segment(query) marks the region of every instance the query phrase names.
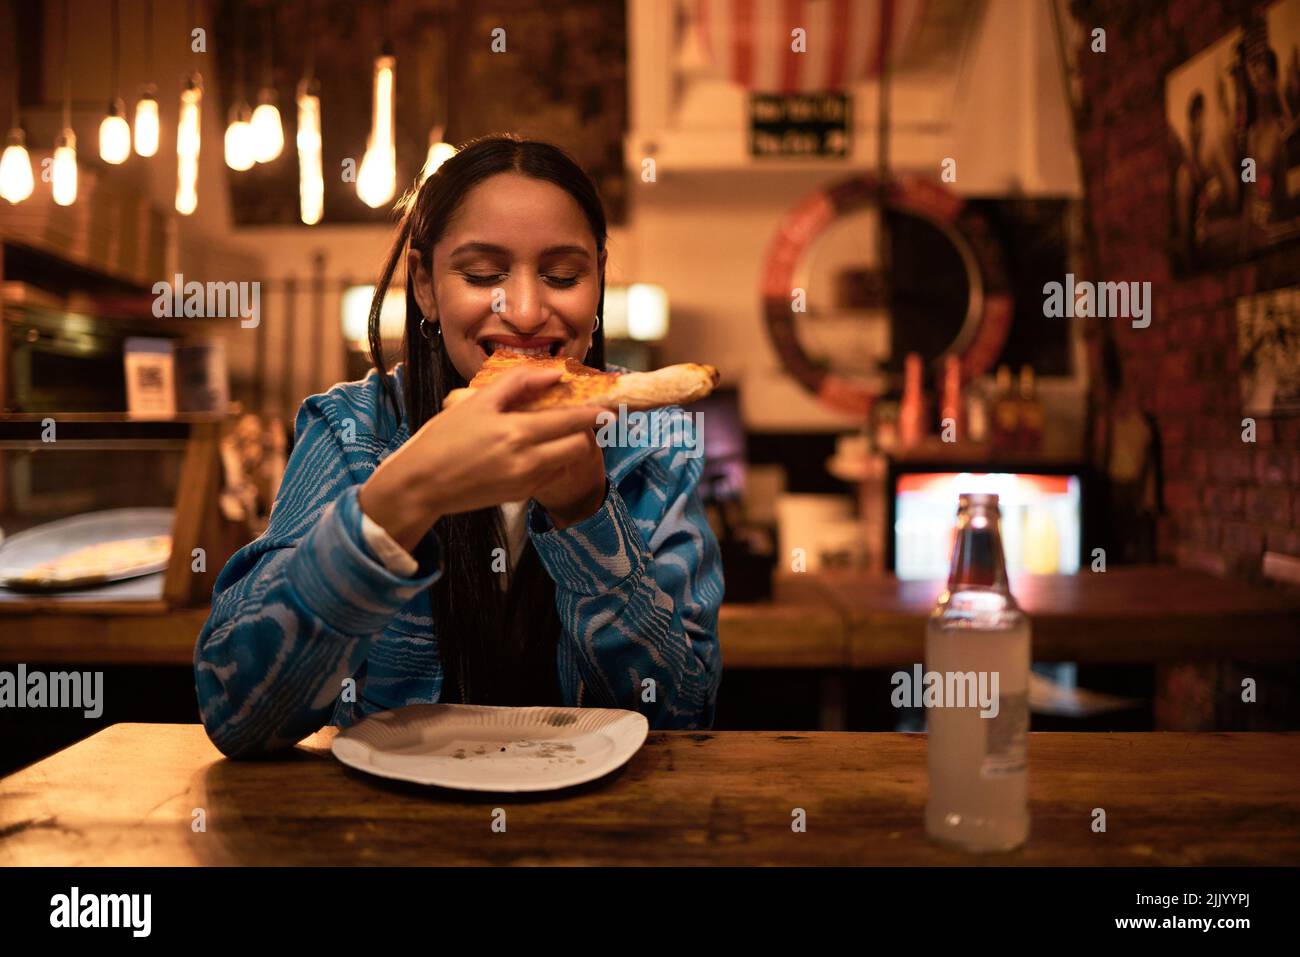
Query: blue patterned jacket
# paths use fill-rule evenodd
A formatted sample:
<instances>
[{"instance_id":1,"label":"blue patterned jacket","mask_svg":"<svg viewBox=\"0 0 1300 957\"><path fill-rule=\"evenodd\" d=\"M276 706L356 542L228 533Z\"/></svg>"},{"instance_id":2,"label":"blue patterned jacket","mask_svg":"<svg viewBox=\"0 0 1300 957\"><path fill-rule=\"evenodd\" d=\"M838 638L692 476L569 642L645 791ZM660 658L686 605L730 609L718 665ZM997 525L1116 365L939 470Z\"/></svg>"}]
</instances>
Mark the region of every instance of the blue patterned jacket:
<instances>
[{"instance_id":1,"label":"blue patterned jacket","mask_svg":"<svg viewBox=\"0 0 1300 957\"><path fill-rule=\"evenodd\" d=\"M195 644L194 666L199 709L210 740L228 757L258 756L286 749L327 724L345 727L373 712L441 699L443 676L427 591L449 560L432 530L413 552L421 565L412 578L393 574L372 555L362 536L358 489L382 460L411 436L404 414L396 422L374 370L362 381L339 384L304 401L296 419L296 440L265 533L232 556L216 580L211 612ZM724 585L719 549L696 493L704 462L681 442L686 410L671 405L649 413L656 420L638 443L602 447L609 482L606 500L596 514L563 530L554 529L544 509L531 500L526 511L528 536L556 586L556 606L563 626L555 661L564 703L640 710L657 729L708 728L713 722L721 673L717 621ZM400 364L390 378L401 397L406 368ZM355 679L355 702L342 692L349 677ZM644 690L653 678L654 702Z\"/></svg>"}]
</instances>

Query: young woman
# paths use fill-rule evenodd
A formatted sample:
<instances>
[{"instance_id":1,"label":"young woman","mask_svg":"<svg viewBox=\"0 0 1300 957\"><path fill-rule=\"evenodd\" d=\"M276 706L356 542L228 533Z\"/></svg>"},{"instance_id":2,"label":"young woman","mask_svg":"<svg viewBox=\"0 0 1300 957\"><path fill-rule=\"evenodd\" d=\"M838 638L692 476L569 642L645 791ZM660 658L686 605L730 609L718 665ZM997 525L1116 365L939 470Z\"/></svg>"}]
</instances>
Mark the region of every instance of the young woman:
<instances>
[{"instance_id":1,"label":"young woman","mask_svg":"<svg viewBox=\"0 0 1300 957\"><path fill-rule=\"evenodd\" d=\"M297 416L295 445L265 534L233 555L216 582L211 614L196 643L195 670L199 706L208 735L225 755L243 757L282 751L328 723L344 727L371 713L417 702L618 707L643 712L655 728L711 727L722 668L715 627L724 587L718 547L696 494L703 460L675 441L601 447L595 435L600 409L512 411L524 398L558 378L558 371L516 369L470 399L441 412L445 394L468 383L492 349L541 350L607 369L601 327L606 257L605 216L593 183L563 150L503 134L474 141L441 166L406 202L406 212L371 305L369 334L375 369L364 381L341 384L305 400ZM381 303L399 263L406 272L405 362L386 370L378 326ZM655 411L648 435L682 437L687 411L673 405Z\"/></svg>"}]
</instances>

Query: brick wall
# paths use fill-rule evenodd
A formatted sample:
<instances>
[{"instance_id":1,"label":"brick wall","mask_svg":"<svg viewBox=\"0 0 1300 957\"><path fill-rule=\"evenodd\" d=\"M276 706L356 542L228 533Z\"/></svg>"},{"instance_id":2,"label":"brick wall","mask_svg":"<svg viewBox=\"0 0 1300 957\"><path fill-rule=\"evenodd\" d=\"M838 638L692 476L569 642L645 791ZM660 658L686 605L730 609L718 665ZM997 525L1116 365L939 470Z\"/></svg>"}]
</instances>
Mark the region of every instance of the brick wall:
<instances>
[{"instance_id":1,"label":"brick wall","mask_svg":"<svg viewBox=\"0 0 1300 957\"><path fill-rule=\"evenodd\" d=\"M1265 549L1300 556L1300 417L1257 419L1257 442L1242 442L1234 300L1251 292L1300 283L1300 243L1272 251L1251 263L1181 279L1172 274L1169 253L1171 179L1164 104L1164 75L1210 45L1266 4L1229 0L1076 0L1071 11L1082 27L1085 43L1079 53L1085 107L1078 141L1090 189L1088 208L1100 251L1099 280L1152 281L1153 317L1149 328L1133 329L1127 321L1114 324L1127 380L1143 408L1156 419L1163 447L1165 513L1159 523L1159 550L1163 558L1257 579ZM1094 27L1106 29L1107 53L1092 53L1087 42Z\"/></svg>"},{"instance_id":2,"label":"brick wall","mask_svg":"<svg viewBox=\"0 0 1300 957\"><path fill-rule=\"evenodd\" d=\"M1097 238L1100 280L1152 281L1152 323L1142 330L1120 321L1114 327L1127 383L1143 409L1157 421L1162 447L1164 513L1158 524L1158 548L1162 558L1220 573L1259 579L1265 549L1300 556L1300 417L1257 418L1257 442L1242 442L1235 304L1237 297L1300 282L1300 244L1272 251L1250 263L1176 279L1169 256L1171 174L1164 103L1164 75L1238 26L1263 4L1238 0L1075 0L1071 11L1084 29L1085 46L1078 51L1084 102L1078 141L1091 195L1086 208ZM1294 663L1175 662L1157 667L1157 727L1172 730L1292 730L1300 726L1300 673ZM1243 704L1240 692L1242 675L1260 683L1259 703ZM1107 53L1092 53L1087 42L1094 27L1106 29Z\"/></svg>"}]
</instances>

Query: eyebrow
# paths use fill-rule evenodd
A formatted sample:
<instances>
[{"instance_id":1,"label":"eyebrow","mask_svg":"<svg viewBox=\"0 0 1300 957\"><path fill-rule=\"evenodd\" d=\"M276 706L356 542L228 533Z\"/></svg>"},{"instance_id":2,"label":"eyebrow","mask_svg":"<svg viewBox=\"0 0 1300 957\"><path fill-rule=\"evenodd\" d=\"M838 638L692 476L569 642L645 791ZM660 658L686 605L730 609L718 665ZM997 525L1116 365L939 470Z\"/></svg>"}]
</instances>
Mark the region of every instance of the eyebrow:
<instances>
[{"instance_id":1,"label":"eyebrow","mask_svg":"<svg viewBox=\"0 0 1300 957\"><path fill-rule=\"evenodd\" d=\"M457 247L449 255L454 257L462 253L477 252L506 255L510 255L510 250L498 245L482 242L468 242ZM542 256L561 254L576 254L589 258L588 251L579 245L554 245L542 251Z\"/></svg>"}]
</instances>

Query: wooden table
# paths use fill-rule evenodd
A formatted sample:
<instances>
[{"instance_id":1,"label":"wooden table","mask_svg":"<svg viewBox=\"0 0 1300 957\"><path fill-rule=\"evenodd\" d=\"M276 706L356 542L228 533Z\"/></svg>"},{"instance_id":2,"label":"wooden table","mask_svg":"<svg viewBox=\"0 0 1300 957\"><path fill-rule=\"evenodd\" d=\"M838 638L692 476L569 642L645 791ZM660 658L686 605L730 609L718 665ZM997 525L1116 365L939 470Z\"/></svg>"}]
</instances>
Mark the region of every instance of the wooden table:
<instances>
[{"instance_id":1,"label":"wooden table","mask_svg":"<svg viewBox=\"0 0 1300 957\"><path fill-rule=\"evenodd\" d=\"M0 865L383 864L556 864L921 865L985 863L1056 865L1279 865L1300 863L1300 734L1030 734L1032 837L1025 849L991 857L971 857L933 845L924 837L925 736L887 733L655 732L627 766L603 780L548 796L475 795L390 782L347 769L327 753L334 728L306 738L288 759L266 762L232 762L221 757L198 725L119 724L0 781ZM490 828L494 808L506 809L507 831L495 834ZM807 811L807 833L791 831L793 809ZM1108 814L1105 834L1091 831L1094 807ZM191 829L196 807L206 813L206 831Z\"/></svg>"},{"instance_id":2,"label":"wooden table","mask_svg":"<svg viewBox=\"0 0 1300 957\"><path fill-rule=\"evenodd\" d=\"M1294 660L1300 657L1300 597L1241 581L1170 566L1115 567L1104 573L1015 577L1012 590L1033 623L1033 653L1036 661L1072 661L1090 664L1144 664L1231 658L1250 660ZM938 581L902 581L887 575L827 571L780 576L775 583L773 602L723 605L718 626L726 668L889 668L923 660L924 622L944 584Z\"/></svg>"}]
</instances>

